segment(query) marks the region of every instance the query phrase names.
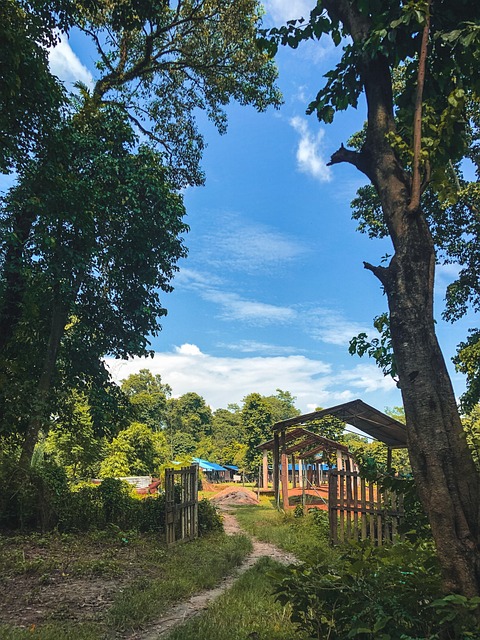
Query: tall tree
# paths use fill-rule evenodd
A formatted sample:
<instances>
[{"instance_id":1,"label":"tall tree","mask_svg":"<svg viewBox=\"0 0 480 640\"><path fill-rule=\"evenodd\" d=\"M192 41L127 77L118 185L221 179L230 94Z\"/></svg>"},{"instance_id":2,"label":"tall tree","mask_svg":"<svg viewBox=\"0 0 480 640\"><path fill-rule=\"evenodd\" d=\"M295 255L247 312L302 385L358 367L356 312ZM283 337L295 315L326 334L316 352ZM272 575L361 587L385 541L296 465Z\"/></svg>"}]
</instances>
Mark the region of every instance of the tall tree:
<instances>
[{"instance_id":1,"label":"tall tree","mask_svg":"<svg viewBox=\"0 0 480 640\"><path fill-rule=\"evenodd\" d=\"M168 429L171 433L182 432L191 436L198 442L202 437L211 435L212 427L212 413L210 408L206 403L204 398L198 394L193 392L189 392L177 398L171 398L168 403L168 408L167 419Z\"/></svg>"},{"instance_id":2,"label":"tall tree","mask_svg":"<svg viewBox=\"0 0 480 640\"><path fill-rule=\"evenodd\" d=\"M171 388L168 384L164 384L159 374L154 376L149 369L142 369L136 374L132 374L126 379L121 381L121 390L129 399L136 420L145 424L155 431L161 430L165 427L165 423L167 412L167 400L171 395Z\"/></svg>"},{"instance_id":3,"label":"tall tree","mask_svg":"<svg viewBox=\"0 0 480 640\"><path fill-rule=\"evenodd\" d=\"M455 196L455 185L449 178L451 167L467 154L468 142L465 105L466 89L476 99L480 86L478 72L479 6L466 0L442 0L409 2L378 0L319 0L308 21L293 21L285 27L273 31L270 50L280 42L297 47L301 40L330 34L336 44L344 43L343 55L338 65L326 74L327 81L307 110L325 122L331 122L336 112L357 105L361 93L366 94L367 118L362 146L358 151L342 147L332 155L330 164L350 163L368 178L379 200L383 226L391 239L394 253L388 264L377 266L367 263L363 265L378 278L386 294L389 308L389 325L397 375L405 409L409 454L420 497L429 518L443 572L445 589L471 596L480 595L480 479L467 445L450 379L436 335L433 308L433 290L436 257L434 227L424 212L427 185L440 197ZM394 87L393 72L401 67L404 85Z\"/></svg>"},{"instance_id":4,"label":"tall tree","mask_svg":"<svg viewBox=\"0 0 480 640\"><path fill-rule=\"evenodd\" d=\"M15 11L6 28L11 36L2 42L1 55L19 57L26 66L34 51L46 79L41 89L53 84L47 100L58 104L53 93L57 86L46 70L46 49L54 36L42 38L29 26L37 4L47 28L76 26L90 39L98 53L98 78L91 92L83 86L79 97L72 97L60 118L42 128L33 155L21 169L18 183L3 202L0 289L0 399L3 403L3 429L18 431L25 436L22 461L27 464L41 425L46 423L52 408L52 390L60 381L58 363L61 358L79 385L85 379L72 362L79 349L89 374L96 368L97 380L106 377L99 360L107 353L117 356L144 355L148 350L147 336L160 331L159 318L165 315L158 292L171 290L170 281L178 259L186 253L179 236L188 229L182 221L183 209L179 188L202 183L203 177L199 164L204 144L195 122L198 111L202 109L222 133L226 126L224 107L231 99L261 109L281 101L274 83L277 74L271 59L257 47L255 41L261 10L257 0L198 0L126 2L34 3L8 1ZM19 139L30 120L17 132L14 118L10 118L10 135ZM20 90L10 96L20 112L24 96ZM31 348L29 359L18 345L26 339ZM18 21L25 27L16 31L8 26ZM17 86L14 75L7 80L9 88ZM139 145L139 132L149 144Z\"/></svg>"},{"instance_id":5,"label":"tall tree","mask_svg":"<svg viewBox=\"0 0 480 640\"><path fill-rule=\"evenodd\" d=\"M261 443L268 440L272 437L272 426L275 421L271 404L267 398L257 393L252 393L243 398L242 421L246 436L247 452L245 457L245 461L250 470L254 471L261 462L262 456L257 447Z\"/></svg>"}]
</instances>

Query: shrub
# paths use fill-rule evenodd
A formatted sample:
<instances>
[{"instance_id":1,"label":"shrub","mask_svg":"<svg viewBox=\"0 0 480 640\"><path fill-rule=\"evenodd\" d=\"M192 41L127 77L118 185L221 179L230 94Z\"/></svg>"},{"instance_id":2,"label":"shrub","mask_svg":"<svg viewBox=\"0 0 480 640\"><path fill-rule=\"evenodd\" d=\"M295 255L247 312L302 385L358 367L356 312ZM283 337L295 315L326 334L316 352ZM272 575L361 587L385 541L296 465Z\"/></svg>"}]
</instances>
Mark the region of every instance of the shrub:
<instances>
[{"instance_id":1,"label":"shrub","mask_svg":"<svg viewBox=\"0 0 480 640\"><path fill-rule=\"evenodd\" d=\"M277 598L284 605L288 603L292 606L292 620L313 638L329 638L333 640L343 640L347 638L374 638L380 640L416 640L441 638L480 638L476 631L474 613L480 599L460 601L440 597L440 575L432 544L403 542L392 546L377 548L365 543L355 543L341 550L334 561L326 559L314 565L306 564L285 570L276 589Z\"/></svg>"},{"instance_id":2,"label":"shrub","mask_svg":"<svg viewBox=\"0 0 480 640\"><path fill-rule=\"evenodd\" d=\"M223 529L222 517L218 510L213 503L204 497L198 504L198 523L199 535L204 535L209 532Z\"/></svg>"}]
</instances>

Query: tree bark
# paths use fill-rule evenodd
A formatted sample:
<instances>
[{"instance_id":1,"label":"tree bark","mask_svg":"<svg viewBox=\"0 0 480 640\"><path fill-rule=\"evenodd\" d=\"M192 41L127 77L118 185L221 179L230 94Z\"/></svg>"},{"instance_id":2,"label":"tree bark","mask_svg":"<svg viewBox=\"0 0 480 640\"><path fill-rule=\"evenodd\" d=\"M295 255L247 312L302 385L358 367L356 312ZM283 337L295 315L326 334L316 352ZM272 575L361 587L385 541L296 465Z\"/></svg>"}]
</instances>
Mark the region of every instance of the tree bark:
<instances>
[{"instance_id":1,"label":"tree bark","mask_svg":"<svg viewBox=\"0 0 480 640\"><path fill-rule=\"evenodd\" d=\"M467 445L448 372L435 332L433 304L435 249L428 225L419 207L411 209L412 181L387 140L387 135L395 132L395 126L390 69L382 54L363 60L360 69L368 106L368 118L365 144L361 152L351 157L341 150L332 156L332 162L349 162L366 174L377 190L395 252L387 268L367 266L380 280L387 295L390 314L390 330L406 417L409 454L420 498L429 518L443 575L444 590L471 597L480 595L480 478ZM361 41L368 29L366 24L357 36L356 20L365 20L350 0L323 0L328 11L340 19L356 41Z\"/></svg>"},{"instance_id":2,"label":"tree bark","mask_svg":"<svg viewBox=\"0 0 480 640\"><path fill-rule=\"evenodd\" d=\"M30 465L35 446L37 442L39 433L48 420L50 413L50 407L49 400L58 353L68 317L68 308L60 302L56 301L53 306L49 338L41 375L38 384L34 407L34 412L30 418L23 442L19 463L20 469L27 469Z\"/></svg>"}]
</instances>

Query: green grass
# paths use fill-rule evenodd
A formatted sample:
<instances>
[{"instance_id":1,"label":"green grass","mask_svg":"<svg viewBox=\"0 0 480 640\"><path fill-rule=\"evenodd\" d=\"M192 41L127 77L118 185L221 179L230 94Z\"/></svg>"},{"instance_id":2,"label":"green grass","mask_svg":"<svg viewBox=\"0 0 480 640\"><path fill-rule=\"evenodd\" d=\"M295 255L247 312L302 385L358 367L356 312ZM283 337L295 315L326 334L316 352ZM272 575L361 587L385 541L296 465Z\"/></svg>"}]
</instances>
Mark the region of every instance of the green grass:
<instances>
[{"instance_id":1,"label":"green grass","mask_svg":"<svg viewBox=\"0 0 480 640\"><path fill-rule=\"evenodd\" d=\"M297 632L289 617L289 610L277 603L272 593L273 578L270 574L276 571L281 571L281 565L268 558L263 558L237 581L232 588L212 603L205 612L174 631L168 636L168 640L225 640L231 638L237 640L293 640L306 640L307 636Z\"/></svg>"},{"instance_id":2,"label":"green grass","mask_svg":"<svg viewBox=\"0 0 480 640\"><path fill-rule=\"evenodd\" d=\"M252 548L250 540L244 536L228 536L218 534L198 540L193 544L187 544L176 547L168 556L162 568L164 572L162 576L156 579L139 579L126 591L118 597L108 613L107 620L112 627L119 630L132 629L149 620L159 616L173 603L187 598L200 590L212 588L235 567L239 565Z\"/></svg>"},{"instance_id":3,"label":"green grass","mask_svg":"<svg viewBox=\"0 0 480 640\"><path fill-rule=\"evenodd\" d=\"M79 602L74 611L67 610L68 605L59 598L52 598L48 612L35 624L21 628L15 625L15 612L6 610L6 615L0 617L5 624L0 624L0 639L8 640L104 640L115 636L116 632L135 629L157 618L174 603L186 599L194 593L215 586L238 565L251 550L251 541L245 536L226 536L222 531L167 550L153 535L120 534L109 539L103 534L69 536L54 534L43 536L18 536L14 538L0 538L0 587L16 595L15 600L19 618L25 605L34 607L36 593L47 588L50 582L64 581L67 592L70 578L74 583L74 590L78 591L80 578L84 593L88 593L92 581L114 580L116 584L116 596L111 606L96 611L94 617L86 618ZM25 587L25 578L28 578L29 593L20 590ZM116 563L111 559L116 552Z\"/></svg>"},{"instance_id":4,"label":"green grass","mask_svg":"<svg viewBox=\"0 0 480 640\"><path fill-rule=\"evenodd\" d=\"M325 512L313 510L303 517L295 517L294 512L280 512L272 506L271 502L263 500L259 506L252 505L236 507L235 514L242 528L260 540L271 543L293 554L300 560L312 560L316 557L321 558L335 552L329 545L328 517Z\"/></svg>"}]
</instances>

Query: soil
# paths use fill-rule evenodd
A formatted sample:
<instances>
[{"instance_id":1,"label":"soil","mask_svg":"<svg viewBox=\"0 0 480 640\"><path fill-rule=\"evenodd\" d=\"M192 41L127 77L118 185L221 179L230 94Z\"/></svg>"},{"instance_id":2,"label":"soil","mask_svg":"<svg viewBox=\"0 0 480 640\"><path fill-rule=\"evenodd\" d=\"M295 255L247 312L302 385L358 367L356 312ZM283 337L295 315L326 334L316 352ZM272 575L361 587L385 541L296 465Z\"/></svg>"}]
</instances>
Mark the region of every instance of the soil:
<instances>
[{"instance_id":1,"label":"soil","mask_svg":"<svg viewBox=\"0 0 480 640\"><path fill-rule=\"evenodd\" d=\"M219 507L231 505L245 505L258 504L258 499L256 494L252 491L243 487L229 486L216 494L210 501Z\"/></svg>"},{"instance_id":2,"label":"soil","mask_svg":"<svg viewBox=\"0 0 480 640\"><path fill-rule=\"evenodd\" d=\"M152 538L149 545L143 538L128 540L120 538L116 541L108 536L96 538L57 534L59 536L20 536L1 539L0 556L0 623L31 629L50 620L63 620L68 623L95 621L101 620L113 601L116 594L140 576L147 579L150 571L148 557L158 546ZM203 611L211 601L229 589L237 578L256 563L259 558L267 556L285 564L296 563L295 557L271 545L252 539L253 551L233 575L226 577L218 587L195 595L187 601L177 604L160 619L150 624L147 630L123 636L129 640L154 640L167 634L171 629ZM242 533L237 521L229 509L229 505L257 503L256 494L243 487L228 487L216 495L214 501L223 513L225 532L230 535Z\"/></svg>"},{"instance_id":3,"label":"soil","mask_svg":"<svg viewBox=\"0 0 480 640\"><path fill-rule=\"evenodd\" d=\"M159 638L166 637L173 628L182 624L204 611L212 601L228 590L240 576L249 569L262 557L269 557L283 564L289 565L298 563L298 559L291 554L279 549L271 544L259 541L250 535L253 546L252 552L234 574L226 577L218 587L202 592L192 597L187 601L178 604L173 607L160 619L150 624L148 629L142 632L138 631L128 636L128 640L155 640ZM229 535L244 533L235 517L224 503L219 507L222 512L225 532ZM243 488L228 487L233 490L229 500L242 500ZM230 502L230 504L247 504L242 502Z\"/></svg>"}]
</instances>

